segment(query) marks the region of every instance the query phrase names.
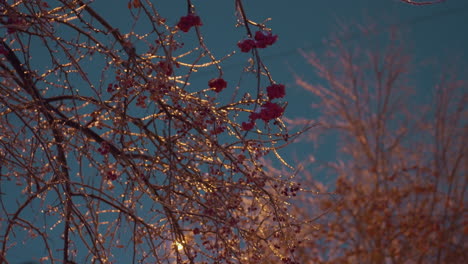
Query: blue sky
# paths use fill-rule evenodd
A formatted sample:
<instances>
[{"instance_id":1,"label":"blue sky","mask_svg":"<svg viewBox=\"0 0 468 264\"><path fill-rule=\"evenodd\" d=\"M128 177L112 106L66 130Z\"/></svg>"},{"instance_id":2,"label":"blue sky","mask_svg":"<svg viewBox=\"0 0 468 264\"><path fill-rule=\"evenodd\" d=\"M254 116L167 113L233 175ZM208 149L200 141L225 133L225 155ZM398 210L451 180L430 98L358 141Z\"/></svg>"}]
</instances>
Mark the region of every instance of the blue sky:
<instances>
[{"instance_id":1,"label":"blue sky","mask_svg":"<svg viewBox=\"0 0 468 264\"><path fill-rule=\"evenodd\" d=\"M323 40L338 29L338 22L346 24L358 23L364 24L370 21L376 24L382 34L392 25L397 25L404 33L405 39L416 60L423 60L429 57L442 64L454 58L466 61L467 56L468 38L467 30L468 4L467 0L448 0L444 3L430 6L412 6L396 0L340 0L336 1L322 0L293 0L289 1L271 0L245 0L245 9L250 19L259 22L272 18L266 24L279 38L278 42L270 48L261 51L264 62L270 69L276 82L287 84L287 99L289 105L285 115L289 117L309 117L313 114L309 106L312 99L308 93L294 83L293 72L313 82L312 70L298 52L297 49L310 50L320 54L325 48ZM209 48L219 57L237 50L236 42L245 36L245 29L235 28L234 1L204 0L194 0L195 7L204 24L200 29ZM109 5L109 0L96 0L94 4L96 9L100 10L109 21L122 24L121 32L123 33L131 27L122 23L121 16L127 16L126 0L112 1L115 7ZM168 24L176 24L180 16L186 15L186 2L181 0L167 0L163 1L153 1L159 12L168 19ZM223 64L227 82L236 83L248 58L248 54L237 54ZM43 254L32 249L28 253L12 250L10 255L17 259L14 263L21 263L35 259ZM194 76L193 85L206 85L206 81L214 77L215 71L208 71ZM322 146L311 154L322 160L333 159L334 151ZM293 145L287 151L292 153L312 149L307 146L300 148ZM194 40L196 34L192 31L183 36L189 43ZM354 34L353 39L366 41L364 36ZM419 78L429 77L424 75Z\"/></svg>"}]
</instances>

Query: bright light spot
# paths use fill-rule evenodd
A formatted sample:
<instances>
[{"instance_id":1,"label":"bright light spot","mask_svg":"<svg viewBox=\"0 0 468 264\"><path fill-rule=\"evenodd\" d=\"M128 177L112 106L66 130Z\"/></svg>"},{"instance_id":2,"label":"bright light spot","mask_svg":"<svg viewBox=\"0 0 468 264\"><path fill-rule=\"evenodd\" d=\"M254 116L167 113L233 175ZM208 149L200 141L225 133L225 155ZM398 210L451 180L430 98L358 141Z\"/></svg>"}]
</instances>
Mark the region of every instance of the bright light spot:
<instances>
[{"instance_id":1,"label":"bright light spot","mask_svg":"<svg viewBox=\"0 0 468 264\"><path fill-rule=\"evenodd\" d=\"M175 242L176 249L179 251L183 249L183 244L179 243L180 242Z\"/></svg>"}]
</instances>

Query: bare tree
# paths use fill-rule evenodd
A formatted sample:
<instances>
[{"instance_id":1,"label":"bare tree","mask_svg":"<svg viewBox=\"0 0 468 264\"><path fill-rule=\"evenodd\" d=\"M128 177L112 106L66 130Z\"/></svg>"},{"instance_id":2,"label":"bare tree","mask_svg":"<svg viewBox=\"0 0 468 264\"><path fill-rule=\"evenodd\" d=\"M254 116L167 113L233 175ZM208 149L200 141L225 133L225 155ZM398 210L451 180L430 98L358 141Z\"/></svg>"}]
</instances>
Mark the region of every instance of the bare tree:
<instances>
[{"instance_id":1,"label":"bare tree","mask_svg":"<svg viewBox=\"0 0 468 264\"><path fill-rule=\"evenodd\" d=\"M0 42L0 164L1 168L0 263L11 263L9 252L34 245L42 248L43 254L37 261L44 263L254 263L271 250L273 241L287 238L291 246L296 242L288 235L298 226L288 212L287 199L276 186L289 186L291 175L266 175L259 159L269 153L277 155L276 149L284 146L298 134L289 134L280 119L285 109L285 87L275 82L260 57L258 50L272 46L277 38L266 25L249 20L241 0L234 0L238 20L233 22L246 30L246 39L231 44L234 50L240 49L238 56L252 55L251 63L242 71L256 78L256 92L250 95L240 81L237 87L223 78L222 64L232 53L221 57L212 53L203 39L203 14L197 14L195 5L189 0L182 10L185 14L174 24L159 13L154 1L131 0L121 8L122 1L112 1L113 9L100 14L97 1L73 0L46 1L36 0L9 1L0 0L2 38ZM206 68L218 69L218 73L204 86L191 85L192 76ZM118 19L130 29L121 29L109 19L116 10L127 14ZM190 47L183 46L182 41L189 34L196 36Z\"/></svg>"},{"instance_id":2,"label":"bare tree","mask_svg":"<svg viewBox=\"0 0 468 264\"><path fill-rule=\"evenodd\" d=\"M307 197L309 203L315 205L315 211L302 205L302 213L321 216L303 232L310 240L299 249L306 263L463 263L468 262L466 204L468 152L467 102L467 81L456 74L464 68L451 67L430 69L428 65L415 65L407 51L407 46L396 31L378 35L364 26L361 32L366 40L342 42L343 37L349 30L345 29L343 35L338 34L329 43L329 51L322 56L304 52L303 54L315 71L320 80L312 84L297 75L297 84L314 95L314 108L321 113L318 128L309 132L312 139L337 133L341 140L338 144L339 160L326 165L332 176L332 184L318 189L323 195ZM441 73L438 82L431 87L419 87L411 74L422 72L432 78L435 72ZM310 183L323 184L316 172L309 172Z\"/></svg>"}]
</instances>

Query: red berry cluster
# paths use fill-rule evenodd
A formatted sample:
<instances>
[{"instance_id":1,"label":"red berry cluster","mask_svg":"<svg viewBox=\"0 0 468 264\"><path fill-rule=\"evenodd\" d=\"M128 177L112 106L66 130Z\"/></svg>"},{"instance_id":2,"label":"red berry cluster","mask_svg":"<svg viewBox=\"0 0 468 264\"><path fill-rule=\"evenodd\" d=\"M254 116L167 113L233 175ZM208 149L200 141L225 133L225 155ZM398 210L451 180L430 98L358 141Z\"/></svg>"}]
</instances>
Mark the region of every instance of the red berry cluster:
<instances>
[{"instance_id":1,"label":"red berry cluster","mask_svg":"<svg viewBox=\"0 0 468 264\"><path fill-rule=\"evenodd\" d=\"M278 98L283 98L285 95L285 86L282 84L273 84L267 87L267 93L269 100L272 100Z\"/></svg>"},{"instance_id":2,"label":"red berry cluster","mask_svg":"<svg viewBox=\"0 0 468 264\"><path fill-rule=\"evenodd\" d=\"M142 108L146 108L147 107L146 102L147 96L143 95L139 96L138 96L136 104L136 106L138 106Z\"/></svg>"},{"instance_id":3,"label":"red berry cluster","mask_svg":"<svg viewBox=\"0 0 468 264\"><path fill-rule=\"evenodd\" d=\"M226 127L221 125L217 125L219 126L215 126L215 128L210 131L210 134L215 135L223 133L226 129Z\"/></svg>"},{"instance_id":4,"label":"red berry cluster","mask_svg":"<svg viewBox=\"0 0 468 264\"><path fill-rule=\"evenodd\" d=\"M227 87L227 83L224 79L220 78L214 78L209 81L208 84L210 88L215 88L215 92L219 93L220 92Z\"/></svg>"},{"instance_id":5,"label":"red berry cluster","mask_svg":"<svg viewBox=\"0 0 468 264\"><path fill-rule=\"evenodd\" d=\"M271 32L261 31L256 31L254 39L256 40L250 39L246 39L237 43L238 46L241 50L243 52L249 52L251 49L256 48L265 48L272 45L277 41L278 37L277 35L272 35L272 33Z\"/></svg>"},{"instance_id":6,"label":"red berry cluster","mask_svg":"<svg viewBox=\"0 0 468 264\"><path fill-rule=\"evenodd\" d=\"M279 104L268 101L262 105L259 112L254 112L249 115L249 117L250 121L248 123L244 122L242 124L242 129L245 130L249 130L253 128L257 119L261 119L265 122L269 122L271 120L278 118L283 114L284 110L284 108L279 105Z\"/></svg>"},{"instance_id":7,"label":"red berry cluster","mask_svg":"<svg viewBox=\"0 0 468 264\"><path fill-rule=\"evenodd\" d=\"M119 87L118 86L117 84L109 83L107 88L107 92L111 93L115 91L117 91L115 90Z\"/></svg>"},{"instance_id":8,"label":"red berry cluster","mask_svg":"<svg viewBox=\"0 0 468 264\"><path fill-rule=\"evenodd\" d=\"M171 64L167 61L159 61L156 67L157 67L158 71L163 73L167 76L171 76L173 73L173 68Z\"/></svg>"},{"instance_id":9,"label":"red berry cluster","mask_svg":"<svg viewBox=\"0 0 468 264\"><path fill-rule=\"evenodd\" d=\"M181 17L179 22L178 22L177 26L180 30L184 32L188 32L193 26L201 26L202 24L200 17L193 14L189 14L189 15Z\"/></svg>"},{"instance_id":10,"label":"red berry cluster","mask_svg":"<svg viewBox=\"0 0 468 264\"><path fill-rule=\"evenodd\" d=\"M116 75L115 78L116 82L114 83L109 83L107 87L107 92L112 93L120 91L123 92L123 91L127 92L131 94L135 92L134 91L133 88L138 85L138 83L135 79L134 76L129 76L124 72L119 69L116 71Z\"/></svg>"},{"instance_id":11,"label":"red berry cluster","mask_svg":"<svg viewBox=\"0 0 468 264\"><path fill-rule=\"evenodd\" d=\"M253 129L255 125L255 121L251 120L248 122L242 122L242 129L247 131Z\"/></svg>"},{"instance_id":12,"label":"red berry cluster","mask_svg":"<svg viewBox=\"0 0 468 264\"><path fill-rule=\"evenodd\" d=\"M108 180L112 180L112 181L117 179L118 175L113 171L108 171L106 176Z\"/></svg>"},{"instance_id":13,"label":"red berry cluster","mask_svg":"<svg viewBox=\"0 0 468 264\"><path fill-rule=\"evenodd\" d=\"M110 150L110 146L107 142L103 142L102 144L101 142L101 147L98 148L98 152L102 155L104 155L108 154Z\"/></svg>"},{"instance_id":14,"label":"red berry cluster","mask_svg":"<svg viewBox=\"0 0 468 264\"><path fill-rule=\"evenodd\" d=\"M237 43L238 46L241 50L243 52L248 52L252 49L256 47L256 44L254 40L250 39L246 39Z\"/></svg>"},{"instance_id":15,"label":"red berry cluster","mask_svg":"<svg viewBox=\"0 0 468 264\"><path fill-rule=\"evenodd\" d=\"M285 92L285 86L282 84L272 84L266 88L269 101L263 104L259 112L250 113L249 117L250 121L242 123L242 130L251 130L255 125L255 120L260 119L266 122L268 122L273 119L280 117L284 113L284 108L279 105L279 104L271 102L271 100L284 97L286 93Z\"/></svg>"},{"instance_id":16,"label":"red berry cluster","mask_svg":"<svg viewBox=\"0 0 468 264\"><path fill-rule=\"evenodd\" d=\"M280 117L284 111L284 110L279 104L270 102L266 102L266 103L262 105L260 113L253 113L250 115L250 119L253 120L257 119L261 119L266 122L267 122L276 118Z\"/></svg>"},{"instance_id":17,"label":"red berry cluster","mask_svg":"<svg viewBox=\"0 0 468 264\"><path fill-rule=\"evenodd\" d=\"M272 33L270 32L262 31L258 31L255 33L256 47L259 48L265 48L272 45L277 41L278 37L277 35L272 35Z\"/></svg>"}]
</instances>

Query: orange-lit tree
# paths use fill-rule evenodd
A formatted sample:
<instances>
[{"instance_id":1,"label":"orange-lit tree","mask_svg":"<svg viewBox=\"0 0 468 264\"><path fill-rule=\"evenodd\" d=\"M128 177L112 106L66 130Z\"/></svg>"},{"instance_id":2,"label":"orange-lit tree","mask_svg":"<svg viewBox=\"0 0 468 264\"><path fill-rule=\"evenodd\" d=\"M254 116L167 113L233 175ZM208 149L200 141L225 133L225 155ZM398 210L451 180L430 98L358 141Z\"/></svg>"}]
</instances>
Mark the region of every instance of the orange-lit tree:
<instances>
[{"instance_id":1,"label":"orange-lit tree","mask_svg":"<svg viewBox=\"0 0 468 264\"><path fill-rule=\"evenodd\" d=\"M103 1L69 0L46 1L36 0L9 1L0 0L0 76L0 168L1 174L0 263L12 263L10 252L38 248L43 254L35 258L42 263L249 263L258 261L265 253L273 250L272 241L281 239L295 230L297 226L286 205L287 196L281 194L281 189L290 184L290 175L266 175L258 159L286 144L297 135L288 133L281 120L285 107L285 86L275 82L259 56L259 50L275 44L277 37L266 25L249 20L241 0L234 0L237 20L230 23L244 29L245 39L229 44L236 53L220 56L211 52L203 37L204 13L196 13L196 6L190 1L174 1L181 14L177 19L167 18L159 10L153 0L112 1L113 8L101 13ZM255 83L235 82L223 77L223 62L231 56L252 56L249 65L239 71L254 77ZM216 69L201 85L195 85L191 78L206 69ZM113 22L119 9L120 27ZM294 258L277 253L279 259ZM288 237L289 245L296 243Z\"/></svg>"},{"instance_id":2,"label":"orange-lit tree","mask_svg":"<svg viewBox=\"0 0 468 264\"><path fill-rule=\"evenodd\" d=\"M299 249L305 263L464 263L468 260L467 240L468 230L466 201L468 182L468 128L467 124L468 110L467 81L457 67L442 69L428 65L416 65L407 51L407 46L394 30L381 35L371 30L362 30L363 39L343 42L346 34L338 35L329 42L330 48L323 56L310 53L303 54L321 80L313 84L298 75L296 83L314 95L315 108L321 113L318 128L310 132L311 138L339 135L338 150L338 160L325 164L323 173L328 172L330 185L316 188L322 193L307 200L316 207L302 208L303 213L318 216L324 214L303 232L310 240ZM310 184L318 177L322 179L314 186L321 186L323 177L316 171L309 174ZM425 80L418 83L414 76L423 73ZM434 72L442 73L436 81Z\"/></svg>"}]
</instances>

